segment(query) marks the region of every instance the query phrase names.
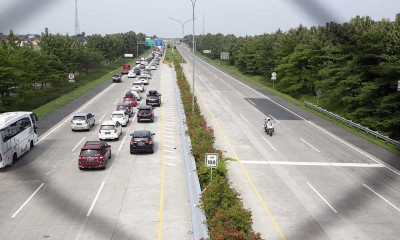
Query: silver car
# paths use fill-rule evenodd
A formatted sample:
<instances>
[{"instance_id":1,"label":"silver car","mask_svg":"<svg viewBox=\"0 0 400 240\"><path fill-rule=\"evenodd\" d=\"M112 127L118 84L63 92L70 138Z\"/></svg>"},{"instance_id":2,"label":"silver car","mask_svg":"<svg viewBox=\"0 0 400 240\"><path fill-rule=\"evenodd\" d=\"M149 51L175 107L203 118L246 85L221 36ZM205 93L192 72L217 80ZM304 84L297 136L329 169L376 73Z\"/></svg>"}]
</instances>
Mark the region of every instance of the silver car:
<instances>
[{"instance_id":1,"label":"silver car","mask_svg":"<svg viewBox=\"0 0 400 240\"><path fill-rule=\"evenodd\" d=\"M91 127L95 125L95 117L93 114L86 112L79 112L74 115L71 121L71 127L72 131L79 130L90 130L91 128Z\"/></svg>"}]
</instances>

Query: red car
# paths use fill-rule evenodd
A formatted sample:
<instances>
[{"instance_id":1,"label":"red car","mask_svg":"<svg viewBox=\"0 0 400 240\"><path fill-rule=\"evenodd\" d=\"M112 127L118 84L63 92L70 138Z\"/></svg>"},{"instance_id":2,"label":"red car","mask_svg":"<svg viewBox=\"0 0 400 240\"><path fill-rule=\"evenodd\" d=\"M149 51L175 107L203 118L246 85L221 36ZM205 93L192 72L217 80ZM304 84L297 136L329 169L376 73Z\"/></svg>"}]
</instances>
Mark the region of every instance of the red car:
<instances>
[{"instance_id":1,"label":"red car","mask_svg":"<svg viewBox=\"0 0 400 240\"><path fill-rule=\"evenodd\" d=\"M135 107L137 104L136 98L132 96L126 96L123 98L123 102L125 103L129 103L132 107Z\"/></svg>"},{"instance_id":2,"label":"red car","mask_svg":"<svg viewBox=\"0 0 400 240\"><path fill-rule=\"evenodd\" d=\"M87 141L81 149L80 156L79 154L78 166L80 170L84 169L85 168L101 168L105 170L107 161L111 158L111 146L109 145L104 141Z\"/></svg>"}]
</instances>

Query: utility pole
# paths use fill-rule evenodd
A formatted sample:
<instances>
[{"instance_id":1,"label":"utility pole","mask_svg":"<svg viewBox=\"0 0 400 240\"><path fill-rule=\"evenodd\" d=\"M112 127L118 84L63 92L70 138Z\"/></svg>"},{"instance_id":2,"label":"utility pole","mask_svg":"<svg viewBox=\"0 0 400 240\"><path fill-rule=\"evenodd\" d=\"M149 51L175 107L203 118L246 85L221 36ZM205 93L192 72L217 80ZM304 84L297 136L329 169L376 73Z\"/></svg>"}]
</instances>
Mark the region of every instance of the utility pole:
<instances>
[{"instance_id":1,"label":"utility pole","mask_svg":"<svg viewBox=\"0 0 400 240\"><path fill-rule=\"evenodd\" d=\"M79 22L78 15L78 11L77 0L75 0L75 24L74 22L75 35L76 37L76 35L81 33L80 31Z\"/></svg>"}]
</instances>

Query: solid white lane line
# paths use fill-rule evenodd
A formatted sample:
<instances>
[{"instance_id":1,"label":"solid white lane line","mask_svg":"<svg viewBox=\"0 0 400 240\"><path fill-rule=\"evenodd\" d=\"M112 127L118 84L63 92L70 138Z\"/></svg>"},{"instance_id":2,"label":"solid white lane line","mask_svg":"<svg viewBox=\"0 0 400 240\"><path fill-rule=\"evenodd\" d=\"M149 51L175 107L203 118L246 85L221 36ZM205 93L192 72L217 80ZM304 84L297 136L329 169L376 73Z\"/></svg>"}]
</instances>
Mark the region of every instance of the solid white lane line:
<instances>
[{"instance_id":1,"label":"solid white lane line","mask_svg":"<svg viewBox=\"0 0 400 240\"><path fill-rule=\"evenodd\" d=\"M306 141L302 138L300 138L302 141L314 149L315 151L320 152L319 150Z\"/></svg>"},{"instance_id":2,"label":"solid white lane line","mask_svg":"<svg viewBox=\"0 0 400 240\"><path fill-rule=\"evenodd\" d=\"M394 208L398 211L400 212L400 209L393 204L382 196L375 191L365 184L363 184L364 186L374 193L383 200Z\"/></svg>"},{"instance_id":3,"label":"solid white lane line","mask_svg":"<svg viewBox=\"0 0 400 240\"><path fill-rule=\"evenodd\" d=\"M82 142L86 137L83 137L78 143L72 150L72 153L79 145L80 147L80 145Z\"/></svg>"},{"instance_id":4,"label":"solid white lane line","mask_svg":"<svg viewBox=\"0 0 400 240\"><path fill-rule=\"evenodd\" d=\"M87 214L87 216L91 216L90 215L95 205L102 190L104 186L105 182L106 181L102 181L102 183L95 197L89 210Z\"/></svg>"},{"instance_id":5,"label":"solid white lane line","mask_svg":"<svg viewBox=\"0 0 400 240\"><path fill-rule=\"evenodd\" d=\"M248 121L241 113L240 115L244 120L248 122Z\"/></svg>"},{"instance_id":6,"label":"solid white lane line","mask_svg":"<svg viewBox=\"0 0 400 240\"><path fill-rule=\"evenodd\" d=\"M13 219L25 206L35 195L44 185L44 183L42 183L30 197L23 203L20 207L12 216Z\"/></svg>"},{"instance_id":7,"label":"solid white lane line","mask_svg":"<svg viewBox=\"0 0 400 240\"><path fill-rule=\"evenodd\" d=\"M103 121L102 120L106 115L105 113L100 119L99 122Z\"/></svg>"},{"instance_id":8,"label":"solid white lane line","mask_svg":"<svg viewBox=\"0 0 400 240\"><path fill-rule=\"evenodd\" d=\"M60 127L65 123L71 119L74 114L79 112L81 111L95 100L105 93L106 92L115 85L111 85L98 94L84 105L79 109L75 112L66 117L62 122L51 130L38 140L37 144L43 140L48 136L58 129Z\"/></svg>"},{"instance_id":9,"label":"solid white lane line","mask_svg":"<svg viewBox=\"0 0 400 240\"><path fill-rule=\"evenodd\" d=\"M384 168L385 166L381 164L377 164L375 163L371 164L363 163L340 163L320 162L301 162L281 161L250 161L242 160L241 162L245 164L251 164L272 165L281 165L302 166L319 166L340 167L353 167L374 168Z\"/></svg>"},{"instance_id":10,"label":"solid white lane line","mask_svg":"<svg viewBox=\"0 0 400 240\"><path fill-rule=\"evenodd\" d=\"M271 142L270 144L269 141L268 141L263 137L261 138L263 138L266 143L267 141L267 145L268 143L269 145L273 150L278 151L272 146Z\"/></svg>"},{"instance_id":11,"label":"solid white lane line","mask_svg":"<svg viewBox=\"0 0 400 240\"><path fill-rule=\"evenodd\" d=\"M248 101L255 106L256 105L253 101L249 100Z\"/></svg>"},{"instance_id":12,"label":"solid white lane line","mask_svg":"<svg viewBox=\"0 0 400 240\"><path fill-rule=\"evenodd\" d=\"M310 187L323 201L336 213L337 213L336 209L332 207L332 205L318 192L308 181L307 183Z\"/></svg>"},{"instance_id":13,"label":"solid white lane line","mask_svg":"<svg viewBox=\"0 0 400 240\"><path fill-rule=\"evenodd\" d=\"M119 152L121 150L123 145L125 141L127 136L125 135L118 149Z\"/></svg>"},{"instance_id":14,"label":"solid white lane line","mask_svg":"<svg viewBox=\"0 0 400 240\"><path fill-rule=\"evenodd\" d=\"M278 123L280 123L276 118L271 115L269 115L272 119Z\"/></svg>"},{"instance_id":15,"label":"solid white lane line","mask_svg":"<svg viewBox=\"0 0 400 240\"><path fill-rule=\"evenodd\" d=\"M232 103L227 99L224 97L225 100L230 104Z\"/></svg>"}]
</instances>

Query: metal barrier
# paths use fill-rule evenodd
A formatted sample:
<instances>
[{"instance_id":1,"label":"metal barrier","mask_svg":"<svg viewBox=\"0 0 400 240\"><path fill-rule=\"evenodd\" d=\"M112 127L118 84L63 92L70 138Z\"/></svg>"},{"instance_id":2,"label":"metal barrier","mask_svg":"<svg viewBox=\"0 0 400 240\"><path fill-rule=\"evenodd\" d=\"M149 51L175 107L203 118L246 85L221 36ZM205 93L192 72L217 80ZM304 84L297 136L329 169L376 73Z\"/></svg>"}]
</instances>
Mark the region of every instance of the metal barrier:
<instances>
[{"instance_id":1,"label":"metal barrier","mask_svg":"<svg viewBox=\"0 0 400 240\"><path fill-rule=\"evenodd\" d=\"M209 238L208 232L208 228L206 224L206 217L204 213L199 206L200 202L201 190L195 160L191 152L191 142L190 137L186 133L188 129L186 122L186 118L184 112L184 108L181 99L180 91L178 86L175 68L174 69L173 74L173 78L176 82L175 86L177 98L177 102L180 122L181 134L183 149L184 158L186 173L187 184L189 193L189 197L193 234L194 239L197 240L202 238L207 239Z\"/></svg>"},{"instance_id":2,"label":"metal barrier","mask_svg":"<svg viewBox=\"0 0 400 240\"><path fill-rule=\"evenodd\" d=\"M351 126L363 131L383 140L392 144L398 147L400 147L400 142L390 138L381 134L377 131L374 131L370 129L352 121L333 113L306 101L304 101L304 102L306 106L314 109L338 120L348 124Z\"/></svg>"}]
</instances>

